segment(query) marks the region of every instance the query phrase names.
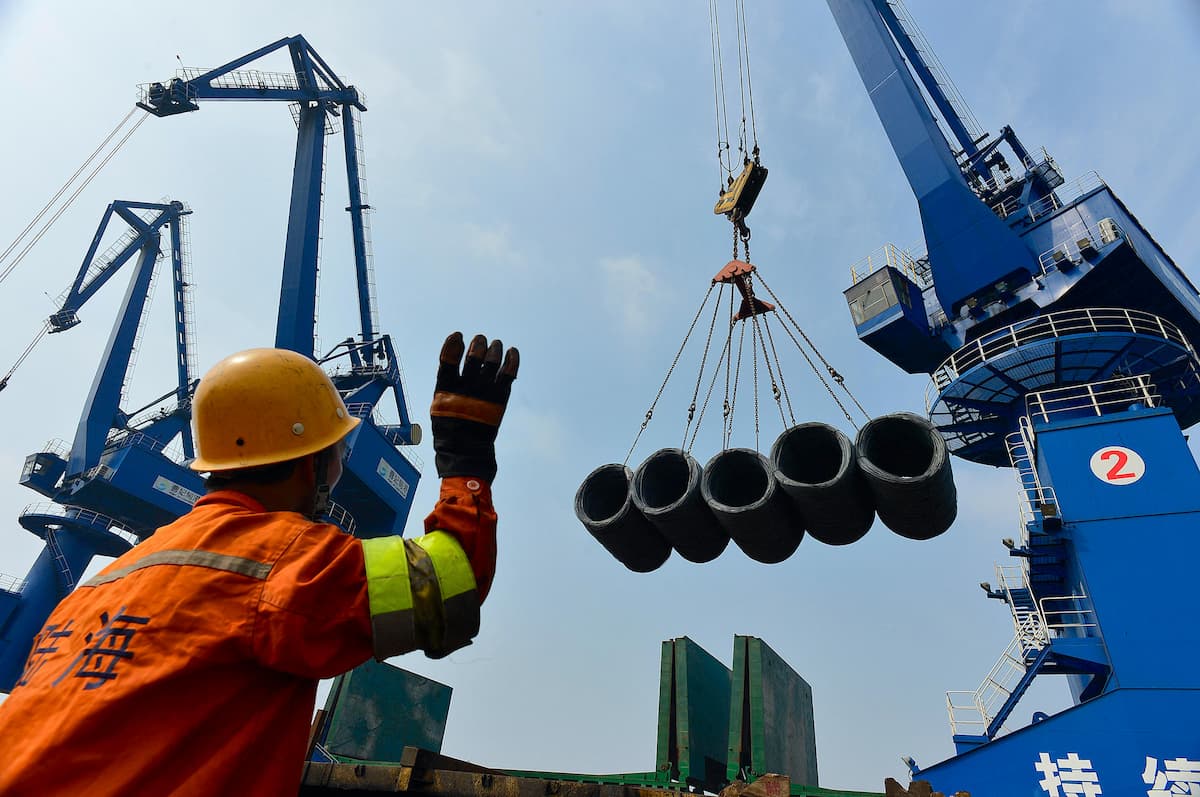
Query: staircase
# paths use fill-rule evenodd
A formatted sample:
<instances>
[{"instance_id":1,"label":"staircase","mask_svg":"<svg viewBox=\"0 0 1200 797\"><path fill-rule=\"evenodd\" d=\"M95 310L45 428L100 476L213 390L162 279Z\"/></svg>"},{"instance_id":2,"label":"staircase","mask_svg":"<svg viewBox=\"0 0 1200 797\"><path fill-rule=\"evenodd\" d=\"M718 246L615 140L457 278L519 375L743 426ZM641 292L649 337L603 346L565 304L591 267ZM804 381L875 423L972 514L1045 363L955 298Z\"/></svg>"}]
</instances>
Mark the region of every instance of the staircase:
<instances>
[{"instance_id":1,"label":"staircase","mask_svg":"<svg viewBox=\"0 0 1200 797\"><path fill-rule=\"evenodd\" d=\"M56 538L56 533L48 528L45 535L46 544L55 560L56 567L65 587L62 592L63 596L70 594L74 589L76 583L69 564Z\"/></svg>"},{"instance_id":2,"label":"staircase","mask_svg":"<svg viewBox=\"0 0 1200 797\"><path fill-rule=\"evenodd\" d=\"M1023 565L997 566L998 591L1010 608L1014 626L1014 637L977 689L972 692L960 691L947 692L947 705L954 741L960 752L983 743L995 737L1050 655L1050 634L1044 617L1033 594Z\"/></svg>"}]
</instances>

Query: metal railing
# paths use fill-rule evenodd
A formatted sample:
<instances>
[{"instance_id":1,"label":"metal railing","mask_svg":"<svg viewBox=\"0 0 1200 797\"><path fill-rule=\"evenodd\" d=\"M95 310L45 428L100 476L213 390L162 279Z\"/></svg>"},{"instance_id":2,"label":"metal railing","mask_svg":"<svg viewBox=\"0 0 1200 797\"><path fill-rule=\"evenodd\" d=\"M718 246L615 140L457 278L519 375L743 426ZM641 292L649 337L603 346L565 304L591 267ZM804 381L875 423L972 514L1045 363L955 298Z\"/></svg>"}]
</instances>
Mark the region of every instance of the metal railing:
<instances>
[{"instance_id":1,"label":"metal railing","mask_svg":"<svg viewBox=\"0 0 1200 797\"><path fill-rule=\"evenodd\" d=\"M276 72L249 69L230 71L207 82L211 87L226 88L273 89L299 89L307 86L307 75L291 72ZM213 70L203 68L185 67L176 71L176 77L186 81L193 81Z\"/></svg>"},{"instance_id":2,"label":"metal railing","mask_svg":"<svg viewBox=\"0 0 1200 797\"><path fill-rule=\"evenodd\" d=\"M1087 308L1061 311L1017 323L988 334L962 347L943 362L932 374L932 381L926 392L926 408L932 408L932 398L961 377L968 370L1017 348L1032 343L1051 340L1068 335L1110 332L1129 332L1160 337L1192 351L1191 345L1177 326L1162 318L1142 311L1119 308Z\"/></svg>"},{"instance_id":3,"label":"metal railing","mask_svg":"<svg viewBox=\"0 0 1200 797\"><path fill-rule=\"evenodd\" d=\"M118 432L108 438L106 445L113 448L120 448L135 446L159 453L177 464L184 464L189 460L177 438L167 442L161 441L143 432Z\"/></svg>"},{"instance_id":4,"label":"metal railing","mask_svg":"<svg viewBox=\"0 0 1200 797\"><path fill-rule=\"evenodd\" d=\"M342 506L334 502L330 502L326 514L332 522L348 534L353 534L356 528L356 522L352 515Z\"/></svg>"},{"instance_id":5,"label":"metal railing","mask_svg":"<svg viewBox=\"0 0 1200 797\"><path fill-rule=\"evenodd\" d=\"M1032 427L1028 417L1023 415L1020 419L1017 431L1005 436L1005 444L1018 486L1018 506L1022 539L1027 535L1028 525L1034 522L1052 506L1057 512L1057 499L1052 487L1042 486L1034 459L1034 451Z\"/></svg>"},{"instance_id":6,"label":"metal railing","mask_svg":"<svg viewBox=\"0 0 1200 797\"><path fill-rule=\"evenodd\" d=\"M133 531L112 517L81 507L50 502L38 502L25 506L20 515L34 515L59 518L85 524L94 528L108 531L132 545L136 545L141 540Z\"/></svg>"},{"instance_id":7,"label":"metal railing","mask_svg":"<svg viewBox=\"0 0 1200 797\"><path fill-rule=\"evenodd\" d=\"M1160 405L1162 396L1148 376L1144 374L1033 392L1026 395L1026 408L1028 415L1047 423L1053 416L1065 413L1079 414L1080 410L1096 416L1126 411L1134 404L1152 408Z\"/></svg>"},{"instance_id":8,"label":"metal railing","mask_svg":"<svg viewBox=\"0 0 1200 797\"><path fill-rule=\"evenodd\" d=\"M1089 171L1071 181L1067 182L1050 194L1035 202L1029 204L1025 210L1029 217L1030 221L1036 221L1070 204L1084 195L1106 184L1096 171Z\"/></svg>"},{"instance_id":9,"label":"metal railing","mask_svg":"<svg viewBox=\"0 0 1200 797\"><path fill-rule=\"evenodd\" d=\"M929 287L928 269L921 268L920 257L914 257L909 250L901 249L893 244L888 243L881 246L850 266L851 284L857 284L867 277L886 266L890 266L902 272L921 287Z\"/></svg>"},{"instance_id":10,"label":"metal railing","mask_svg":"<svg viewBox=\"0 0 1200 797\"><path fill-rule=\"evenodd\" d=\"M1048 644L1050 636L1048 626L1039 604L1035 600L1025 565L1005 565L996 564L995 569L997 581L1007 599L1012 615L1015 633L1020 645L1022 654L1040 650ZM1013 593L1022 593L1029 596L1026 602Z\"/></svg>"},{"instance_id":11,"label":"metal railing","mask_svg":"<svg viewBox=\"0 0 1200 797\"><path fill-rule=\"evenodd\" d=\"M1085 594L1041 598L1034 607L1018 609L1012 602L1015 632L1012 640L975 691L958 690L946 692L946 705L953 734L987 735L988 729L1026 674L1030 654L1043 650L1050 644L1052 637L1087 636L1087 629L1097 627L1094 610L1079 608L1088 600ZM1021 589L1029 589L1029 582L1023 566L1002 567L997 565L997 575L1005 594L1011 596L1012 578L1020 578ZM1047 608L1068 601L1068 608Z\"/></svg>"},{"instance_id":12,"label":"metal railing","mask_svg":"<svg viewBox=\"0 0 1200 797\"><path fill-rule=\"evenodd\" d=\"M22 592L27 583L26 579L21 578L7 574L0 573L0 591L18 594Z\"/></svg>"},{"instance_id":13,"label":"metal railing","mask_svg":"<svg viewBox=\"0 0 1200 797\"><path fill-rule=\"evenodd\" d=\"M950 691L946 692L948 712L953 735L968 733L981 736L986 734L987 729L1026 672L1026 667L1019 639L1015 636L988 673L978 689L973 691Z\"/></svg>"},{"instance_id":14,"label":"metal railing","mask_svg":"<svg viewBox=\"0 0 1200 797\"><path fill-rule=\"evenodd\" d=\"M1060 270L1064 264L1075 264L1084 259L1084 250L1088 248L1095 250L1126 237L1122 229L1110 218L1101 221L1111 225L1114 237L1109 238L1103 230L1082 223L1074 225L1069 229L1066 239L1038 255L1039 266L1043 275L1056 270Z\"/></svg>"},{"instance_id":15,"label":"metal railing","mask_svg":"<svg viewBox=\"0 0 1200 797\"><path fill-rule=\"evenodd\" d=\"M1043 598L1039 601L1039 609L1047 628L1058 636L1088 636L1086 629L1098 628L1094 609L1077 607L1085 604L1088 599L1084 593L1062 596L1051 596ZM1069 604L1064 608L1053 608L1065 603ZM1063 634L1070 629L1074 634Z\"/></svg>"},{"instance_id":16,"label":"metal railing","mask_svg":"<svg viewBox=\"0 0 1200 797\"><path fill-rule=\"evenodd\" d=\"M71 445L61 438L52 438L36 453L49 453L61 459L67 459L71 452Z\"/></svg>"}]
</instances>

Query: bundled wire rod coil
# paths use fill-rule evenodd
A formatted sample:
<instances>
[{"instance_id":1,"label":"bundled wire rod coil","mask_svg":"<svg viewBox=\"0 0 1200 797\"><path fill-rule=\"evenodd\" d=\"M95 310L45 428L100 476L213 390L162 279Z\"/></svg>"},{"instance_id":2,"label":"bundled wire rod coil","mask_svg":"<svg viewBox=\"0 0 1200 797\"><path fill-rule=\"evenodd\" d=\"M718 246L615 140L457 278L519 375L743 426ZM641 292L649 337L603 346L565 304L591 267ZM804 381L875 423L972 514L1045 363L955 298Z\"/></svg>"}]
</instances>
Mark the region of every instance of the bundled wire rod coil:
<instances>
[{"instance_id":1,"label":"bundled wire rod coil","mask_svg":"<svg viewBox=\"0 0 1200 797\"><path fill-rule=\"evenodd\" d=\"M728 545L729 535L719 524L701 495L702 468L692 457L681 449L662 449L650 455L635 471L631 491L634 505L658 530L682 557L697 564L710 561L720 555Z\"/></svg>"},{"instance_id":2,"label":"bundled wire rod coil","mask_svg":"<svg viewBox=\"0 0 1200 797\"><path fill-rule=\"evenodd\" d=\"M911 539L926 540L937 536L949 529L957 513L956 491L946 444L934 426L925 418L909 413L894 413L873 419L860 429L855 444L857 461L871 491L880 520L895 533Z\"/></svg>"},{"instance_id":3,"label":"bundled wire rod coil","mask_svg":"<svg viewBox=\"0 0 1200 797\"><path fill-rule=\"evenodd\" d=\"M869 530L875 518L874 499L858 466L853 444L848 437L836 428L820 422L798 424L783 432L772 446L770 458L778 485L795 505L809 534L821 542L832 545L846 545L861 539Z\"/></svg>"},{"instance_id":4,"label":"bundled wire rod coil","mask_svg":"<svg viewBox=\"0 0 1200 797\"><path fill-rule=\"evenodd\" d=\"M795 552L804 535L803 520L776 483L773 467L768 459L753 449L731 448L716 454L704 467L701 489L705 502L736 544L750 558L763 563L781 562Z\"/></svg>"},{"instance_id":5,"label":"bundled wire rod coil","mask_svg":"<svg viewBox=\"0 0 1200 797\"><path fill-rule=\"evenodd\" d=\"M602 465L590 473L581 484L575 496L575 514L594 538L618 560L630 570L641 573L653 571L660 567L671 554L671 545L633 504L630 489L633 473L627 466L616 464Z\"/></svg>"}]
</instances>

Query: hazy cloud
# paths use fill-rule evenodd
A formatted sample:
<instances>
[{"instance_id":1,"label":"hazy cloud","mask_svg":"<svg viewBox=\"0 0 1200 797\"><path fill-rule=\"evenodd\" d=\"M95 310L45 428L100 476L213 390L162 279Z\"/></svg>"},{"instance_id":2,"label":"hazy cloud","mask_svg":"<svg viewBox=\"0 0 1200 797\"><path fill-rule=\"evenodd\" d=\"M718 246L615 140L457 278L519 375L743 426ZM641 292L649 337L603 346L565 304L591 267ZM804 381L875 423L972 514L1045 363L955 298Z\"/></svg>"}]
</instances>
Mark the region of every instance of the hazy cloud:
<instances>
[{"instance_id":1,"label":"hazy cloud","mask_svg":"<svg viewBox=\"0 0 1200 797\"><path fill-rule=\"evenodd\" d=\"M653 327L660 283L657 277L639 257L630 256L601 259L601 267L604 278L604 304L618 321L620 331L631 337L643 335Z\"/></svg>"}]
</instances>

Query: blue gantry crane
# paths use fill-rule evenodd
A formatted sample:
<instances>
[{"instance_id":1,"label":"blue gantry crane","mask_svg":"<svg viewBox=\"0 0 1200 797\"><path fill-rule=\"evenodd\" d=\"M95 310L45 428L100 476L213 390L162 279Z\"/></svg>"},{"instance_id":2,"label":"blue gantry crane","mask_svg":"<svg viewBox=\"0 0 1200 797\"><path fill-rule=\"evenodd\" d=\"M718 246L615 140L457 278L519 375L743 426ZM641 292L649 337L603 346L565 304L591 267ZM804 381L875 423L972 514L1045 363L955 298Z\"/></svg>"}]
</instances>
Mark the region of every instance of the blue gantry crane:
<instances>
[{"instance_id":1,"label":"blue gantry crane","mask_svg":"<svg viewBox=\"0 0 1200 797\"><path fill-rule=\"evenodd\" d=\"M116 201L108 206L76 277L38 335L60 333L80 324L79 310L125 265L134 262L132 276L85 404L72 445L51 444L26 458L20 482L51 500L25 508L19 524L45 540L45 548L22 583L0 591L0 687L7 690L15 683L32 639L58 601L71 590L96 554L116 556L186 510L202 491L201 480L181 463L194 455L190 424L190 398L196 384L186 220L191 211L180 202L149 203ZM123 408L131 369L166 235L172 272L177 386L146 406L132 411ZM119 221L127 227L111 246L99 251L105 232Z\"/></svg>"},{"instance_id":2,"label":"blue gantry crane","mask_svg":"<svg viewBox=\"0 0 1200 797\"><path fill-rule=\"evenodd\" d=\"M854 284L845 293L859 338L908 373L929 373L926 407L953 454L977 462L1014 469L1021 513L1018 534L1003 541L1014 563L996 568L996 583L981 583L987 595L1008 605L1014 639L975 691L947 693L956 756L915 773L947 794L963 789L976 797L1022 794L1182 794L1200 781L1200 678L1194 665L1200 644L1191 592L1193 563L1200 554L1200 473L1180 431L1200 420L1200 299L1194 286L1105 182L1095 174L1069 182L1049 154L1026 149L1010 126L991 136L979 127L900 0L827 0L917 201L926 245L920 253L886 246L854 267ZM1013 712L1034 678L1050 673L1066 676L1074 705L1054 715L1038 712L1018 728Z\"/></svg>"},{"instance_id":3,"label":"blue gantry crane","mask_svg":"<svg viewBox=\"0 0 1200 797\"><path fill-rule=\"evenodd\" d=\"M184 512L204 492L199 477L185 466L194 455L190 427L190 400L196 385L184 217L191 212L178 202L146 203L117 201L106 212L76 279L40 334L63 331L79 323L78 310L126 263L136 260L134 273L70 449L50 446L28 458L20 481L51 499L51 503L28 509L20 525L42 537L47 545L26 578L0 587L0 689L8 691L18 678L32 640L57 601L71 589L94 555L117 555ZM183 69L168 82L143 85L138 106L159 117L197 110L207 99L289 102L298 130L275 343L335 368L331 377L360 424L348 439L344 473L334 492L332 520L364 537L403 532L420 472L401 449L420 442L420 429L409 417L398 358L389 336L380 332L376 305L360 112L367 109L360 93L337 77L303 37L293 35L212 70ZM361 331L321 354L316 351L316 309L324 180L326 136L339 130L343 135ZM124 411L121 404L164 234L168 231L174 284L178 385L142 410ZM268 72L247 67L278 50L290 55L292 72ZM124 220L130 227L112 246L97 256L102 237L114 217ZM398 420L389 423L378 411L390 392Z\"/></svg>"}]
</instances>

